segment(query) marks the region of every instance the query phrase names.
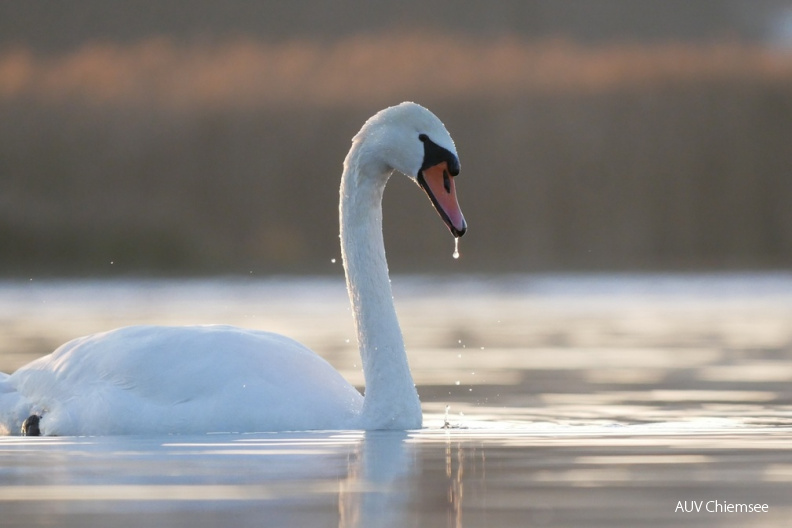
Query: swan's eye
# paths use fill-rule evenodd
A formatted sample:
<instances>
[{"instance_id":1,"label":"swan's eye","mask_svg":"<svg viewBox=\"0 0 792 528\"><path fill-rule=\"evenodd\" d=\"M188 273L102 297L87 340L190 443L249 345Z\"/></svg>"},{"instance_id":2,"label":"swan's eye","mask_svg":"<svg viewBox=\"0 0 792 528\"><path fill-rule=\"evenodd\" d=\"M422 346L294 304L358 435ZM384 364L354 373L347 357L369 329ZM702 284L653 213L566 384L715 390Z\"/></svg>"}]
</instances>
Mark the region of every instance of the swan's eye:
<instances>
[{"instance_id":1,"label":"swan's eye","mask_svg":"<svg viewBox=\"0 0 792 528\"><path fill-rule=\"evenodd\" d=\"M429 139L427 135L422 133L422 134L419 135L419 139L421 142L425 142Z\"/></svg>"}]
</instances>

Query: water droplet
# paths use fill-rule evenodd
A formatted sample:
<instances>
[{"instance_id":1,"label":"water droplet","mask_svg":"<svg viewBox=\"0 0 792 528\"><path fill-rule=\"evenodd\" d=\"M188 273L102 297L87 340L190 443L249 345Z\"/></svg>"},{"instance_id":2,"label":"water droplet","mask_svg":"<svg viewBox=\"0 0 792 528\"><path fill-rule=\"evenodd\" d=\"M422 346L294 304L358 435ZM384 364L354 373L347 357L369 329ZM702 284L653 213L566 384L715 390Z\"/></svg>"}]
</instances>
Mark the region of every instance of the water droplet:
<instances>
[{"instance_id":1,"label":"water droplet","mask_svg":"<svg viewBox=\"0 0 792 528\"><path fill-rule=\"evenodd\" d=\"M455 237L455 247L454 251L452 255L454 259L458 259L460 255L459 250L459 237Z\"/></svg>"},{"instance_id":2,"label":"water droplet","mask_svg":"<svg viewBox=\"0 0 792 528\"><path fill-rule=\"evenodd\" d=\"M456 382L455 380L455 385L459 386L460 385L460 381L458 379Z\"/></svg>"},{"instance_id":3,"label":"water droplet","mask_svg":"<svg viewBox=\"0 0 792 528\"><path fill-rule=\"evenodd\" d=\"M331 258L331 263L334 263L332 264L336 263L336 259L335 258Z\"/></svg>"}]
</instances>

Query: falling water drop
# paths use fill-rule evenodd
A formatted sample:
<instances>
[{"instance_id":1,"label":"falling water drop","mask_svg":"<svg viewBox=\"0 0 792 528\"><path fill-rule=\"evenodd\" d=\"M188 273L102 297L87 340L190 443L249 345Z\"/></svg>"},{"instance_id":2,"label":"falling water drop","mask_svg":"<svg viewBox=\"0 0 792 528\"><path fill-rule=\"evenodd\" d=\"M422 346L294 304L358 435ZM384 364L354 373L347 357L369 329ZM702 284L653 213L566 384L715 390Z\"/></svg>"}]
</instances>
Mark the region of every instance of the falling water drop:
<instances>
[{"instance_id":1,"label":"falling water drop","mask_svg":"<svg viewBox=\"0 0 792 528\"><path fill-rule=\"evenodd\" d=\"M452 255L454 259L458 259L460 255L459 250L459 237L455 237L455 247L454 251Z\"/></svg>"}]
</instances>

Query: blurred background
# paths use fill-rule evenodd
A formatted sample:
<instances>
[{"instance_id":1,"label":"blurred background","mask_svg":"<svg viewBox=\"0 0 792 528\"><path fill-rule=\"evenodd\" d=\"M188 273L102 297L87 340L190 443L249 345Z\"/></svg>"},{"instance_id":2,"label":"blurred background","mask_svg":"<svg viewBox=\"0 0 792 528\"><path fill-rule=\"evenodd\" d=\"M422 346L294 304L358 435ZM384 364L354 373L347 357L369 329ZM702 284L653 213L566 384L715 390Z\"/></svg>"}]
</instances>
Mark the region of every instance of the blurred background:
<instances>
[{"instance_id":1,"label":"blurred background","mask_svg":"<svg viewBox=\"0 0 792 528\"><path fill-rule=\"evenodd\" d=\"M761 270L792 265L792 0L607 0L403 1L341 0L334 2L91 0L0 2L0 274L9 277L310 273L340 274L337 228L337 191L342 163L351 139L366 118L382 108L408 99L427 105L445 122L457 144L463 167L457 190L471 230L461 242L462 259L452 260L453 240L421 192L404 177L393 178L385 199L385 237L393 272L463 272Z\"/></svg>"}]
</instances>

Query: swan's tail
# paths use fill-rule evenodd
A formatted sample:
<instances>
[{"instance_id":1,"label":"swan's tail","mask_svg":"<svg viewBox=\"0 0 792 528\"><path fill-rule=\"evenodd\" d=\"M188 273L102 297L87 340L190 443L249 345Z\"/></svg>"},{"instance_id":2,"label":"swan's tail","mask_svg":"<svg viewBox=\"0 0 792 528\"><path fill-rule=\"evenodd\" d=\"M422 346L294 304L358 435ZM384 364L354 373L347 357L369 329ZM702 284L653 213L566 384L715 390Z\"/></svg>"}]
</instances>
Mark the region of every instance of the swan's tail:
<instances>
[{"instance_id":1,"label":"swan's tail","mask_svg":"<svg viewBox=\"0 0 792 528\"><path fill-rule=\"evenodd\" d=\"M16 389L10 381L10 376L4 373L0 373L0 435L19 435L24 421L31 413L31 405Z\"/></svg>"}]
</instances>

